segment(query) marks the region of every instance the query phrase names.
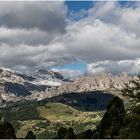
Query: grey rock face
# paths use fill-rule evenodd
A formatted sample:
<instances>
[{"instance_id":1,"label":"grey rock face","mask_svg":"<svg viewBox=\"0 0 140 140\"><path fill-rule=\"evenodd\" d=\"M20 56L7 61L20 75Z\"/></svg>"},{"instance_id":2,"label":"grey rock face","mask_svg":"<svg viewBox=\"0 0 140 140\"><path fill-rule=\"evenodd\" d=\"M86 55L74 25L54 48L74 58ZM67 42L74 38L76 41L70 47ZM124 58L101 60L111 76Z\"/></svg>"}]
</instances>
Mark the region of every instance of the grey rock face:
<instances>
[{"instance_id":1,"label":"grey rock face","mask_svg":"<svg viewBox=\"0 0 140 140\"><path fill-rule=\"evenodd\" d=\"M48 69L44 70L46 69L42 69L38 70L35 72L33 74L34 77L46 80L52 80L61 81L59 82L64 81L69 81L69 79L64 78L64 76L58 72L51 70L46 70Z\"/></svg>"},{"instance_id":2,"label":"grey rock face","mask_svg":"<svg viewBox=\"0 0 140 140\"><path fill-rule=\"evenodd\" d=\"M37 73L37 75L28 75L18 72L10 70L11 69L0 68L0 103L2 100L11 101L15 101L23 99L30 99L28 100L35 99L41 99L49 96L50 95L46 95L46 91L47 91L52 87L56 87L62 83L64 78L62 75L56 72L45 70L44 71L42 70Z\"/></svg>"},{"instance_id":3,"label":"grey rock face","mask_svg":"<svg viewBox=\"0 0 140 140\"><path fill-rule=\"evenodd\" d=\"M121 90L125 85L125 83L127 83L133 78L125 74L123 74L118 76L114 76L108 73L104 73L104 74L95 75L91 75L85 76L80 77L73 82L71 83L66 84L68 83L63 84L58 88L58 92L60 93L64 92L68 93L73 92L82 92L86 91L101 90L114 89Z\"/></svg>"},{"instance_id":4,"label":"grey rock face","mask_svg":"<svg viewBox=\"0 0 140 140\"><path fill-rule=\"evenodd\" d=\"M0 102L7 101L16 101L24 99L29 100L42 100L42 99L60 95L66 93L79 92L84 92L96 90L100 90L115 89L120 90L124 87L125 83L129 83L129 82L133 77L128 76L126 73L122 73L124 74L118 76L114 76L108 73L101 74L97 75L92 75L90 74L86 76L81 76L74 80L75 81L71 81L68 79L66 80L60 73L52 71L53 70L40 70L35 73L28 75L14 71L7 69L1 68L0 71Z\"/></svg>"}]
</instances>

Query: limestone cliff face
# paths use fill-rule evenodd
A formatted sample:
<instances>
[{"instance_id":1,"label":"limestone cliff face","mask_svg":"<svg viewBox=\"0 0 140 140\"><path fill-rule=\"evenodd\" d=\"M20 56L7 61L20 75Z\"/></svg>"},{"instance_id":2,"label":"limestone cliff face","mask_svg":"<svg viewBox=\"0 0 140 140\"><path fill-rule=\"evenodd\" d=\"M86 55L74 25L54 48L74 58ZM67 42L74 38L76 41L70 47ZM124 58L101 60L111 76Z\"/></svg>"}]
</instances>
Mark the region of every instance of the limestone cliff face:
<instances>
[{"instance_id":1,"label":"limestone cliff face","mask_svg":"<svg viewBox=\"0 0 140 140\"><path fill-rule=\"evenodd\" d=\"M68 83L63 84L58 88L58 92L60 93L64 92L68 93L73 92L80 92L96 90L100 90L115 89L121 90L124 86L126 82L127 83L133 78L129 76L125 73L122 73L124 74L118 76L114 76L108 73L103 73L105 74L93 75L83 76L76 79L74 82L70 83L66 84Z\"/></svg>"},{"instance_id":2,"label":"limestone cliff face","mask_svg":"<svg viewBox=\"0 0 140 140\"><path fill-rule=\"evenodd\" d=\"M39 70L35 73L30 74L28 75L21 72L14 71L10 69L4 68L0 68L0 102L3 102L3 100L8 101L6 102L12 101L16 101L24 99L31 100L39 100L53 96L57 95L58 94L53 95L52 93L50 94L49 95L46 91L50 89L52 87L57 87L61 85L61 83L66 82L70 82L69 80L64 78L60 73L50 70Z\"/></svg>"}]
</instances>

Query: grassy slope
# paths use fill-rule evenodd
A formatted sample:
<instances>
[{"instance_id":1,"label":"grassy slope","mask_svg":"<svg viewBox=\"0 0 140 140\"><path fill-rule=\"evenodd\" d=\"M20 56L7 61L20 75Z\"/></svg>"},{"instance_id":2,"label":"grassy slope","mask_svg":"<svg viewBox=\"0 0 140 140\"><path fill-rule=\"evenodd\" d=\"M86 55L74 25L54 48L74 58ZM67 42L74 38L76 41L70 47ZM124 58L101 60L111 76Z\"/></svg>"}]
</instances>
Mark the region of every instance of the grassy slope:
<instances>
[{"instance_id":1,"label":"grassy slope","mask_svg":"<svg viewBox=\"0 0 140 140\"><path fill-rule=\"evenodd\" d=\"M66 94L51 98L52 99L46 99L39 102L33 101L26 101L18 102L14 104L8 106L6 110L4 109L0 109L0 115L1 119L4 113L4 112L7 112L6 119L6 120L12 123L16 129L17 136L22 139L30 129L31 130L36 134L37 138L54 138L56 134L56 132L61 126L68 127L73 127L75 132L76 133L80 133L88 129L94 129L100 121L107 104L113 97L113 95L107 93L96 91L97 92L92 91L94 92L81 93L83 94L76 93Z\"/></svg>"},{"instance_id":2,"label":"grassy slope","mask_svg":"<svg viewBox=\"0 0 140 140\"><path fill-rule=\"evenodd\" d=\"M43 120L33 120L21 121L20 124L20 128L17 132L18 139L24 137L27 133L27 131L32 130L37 136L37 138L53 138L56 134L57 130L62 126L67 127L73 127L76 133L79 133L88 129L93 129L95 128L97 123L101 120L101 112L86 112L80 111L69 106L61 103L49 103L45 105L40 105L36 107L37 111L39 112L40 116L47 120L51 121L50 122Z\"/></svg>"},{"instance_id":3,"label":"grassy slope","mask_svg":"<svg viewBox=\"0 0 140 140\"><path fill-rule=\"evenodd\" d=\"M87 122L92 121L96 122L95 121L100 119L100 118L97 112L85 112L79 111L67 105L65 105L61 103L49 103L45 106L38 106L37 108L40 113L41 117L45 118L50 121L52 122L61 121L78 121Z\"/></svg>"}]
</instances>

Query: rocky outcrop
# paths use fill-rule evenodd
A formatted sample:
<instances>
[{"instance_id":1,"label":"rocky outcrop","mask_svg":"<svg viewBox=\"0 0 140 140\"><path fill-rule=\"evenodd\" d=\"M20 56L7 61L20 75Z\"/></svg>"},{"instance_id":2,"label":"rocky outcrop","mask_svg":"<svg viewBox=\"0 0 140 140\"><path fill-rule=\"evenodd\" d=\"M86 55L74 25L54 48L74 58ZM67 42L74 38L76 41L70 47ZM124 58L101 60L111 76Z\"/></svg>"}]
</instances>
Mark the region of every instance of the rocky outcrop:
<instances>
[{"instance_id":1,"label":"rocky outcrop","mask_svg":"<svg viewBox=\"0 0 140 140\"><path fill-rule=\"evenodd\" d=\"M37 79L41 78L39 79L49 80L61 82L64 81L64 82L68 82L71 80L64 78L64 76L58 72L51 70L43 69L39 69L41 70L37 70L37 71L33 73L33 76L37 78Z\"/></svg>"},{"instance_id":2,"label":"rocky outcrop","mask_svg":"<svg viewBox=\"0 0 140 140\"><path fill-rule=\"evenodd\" d=\"M2 83L0 83L0 106L2 106L5 102L5 98L4 100L3 95L5 91L4 92L4 87Z\"/></svg>"},{"instance_id":3,"label":"rocky outcrop","mask_svg":"<svg viewBox=\"0 0 140 140\"><path fill-rule=\"evenodd\" d=\"M4 98L4 100L9 101L15 101L23 99L30 99L28 100L34 99L41 100L42 98L46 98L51 95L46 95L46 91L47 91L52 87L57 87L61 85L61 83L63 83L65 78L60 74L58 72L54 72L50 70L39 70L36 74L28 75L8 69L2 68L0 68L0 103Z\"/></svg>"},{"instance_id":4,"label":"rocky outcrop","mask_svg":"<svg viewBox=\"0 0 140 140\"><path fill-rule=\"evenodd\" d=\"M127 83L133 78L129 76L125 73L122 74L118 76L114 76L109 73L102 73L104 74L94 75L82 76L76 79L74 82L70 83L66 84L68 83L63 84L58 88L58 92L60 93L64 92L66 93L77 92L81 92L97 90L101 90L116 89L121 90L125 85L125 83Z\"/></svg>"}]
</instances>

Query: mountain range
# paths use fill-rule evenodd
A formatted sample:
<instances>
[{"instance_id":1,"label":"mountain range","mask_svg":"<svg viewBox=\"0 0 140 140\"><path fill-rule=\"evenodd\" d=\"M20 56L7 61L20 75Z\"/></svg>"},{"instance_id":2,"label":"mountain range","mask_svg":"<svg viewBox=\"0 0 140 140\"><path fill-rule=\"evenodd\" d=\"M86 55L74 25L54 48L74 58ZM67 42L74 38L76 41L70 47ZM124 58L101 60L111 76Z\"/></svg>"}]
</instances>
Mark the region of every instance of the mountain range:
<instances>
[{"instance_id":1,"label":"mountain range","mask_svg":"<svg viewBox=\"0 0 140 140\"><path fill-rule=\"evenodd\" d=\"M120 90L124 87L125 83L128 83L133 77L127 75L127 73L123 73L123 74L116 76L111 75L113 74L108 73L104 73L96 75L89 74L78 77L73 80L66 78L61 74L52 70L45 70L41 69L36 71L31 74L24 74L24 73L11 70L10 69L0 68L0 100L1 102L5 101L7 102L11 101L26 100L40 100L51 97L60 95L62 94L75 92L78 93L91 91L102 90L102 91L107 90Z\"/></svg>"}]
</instances>

